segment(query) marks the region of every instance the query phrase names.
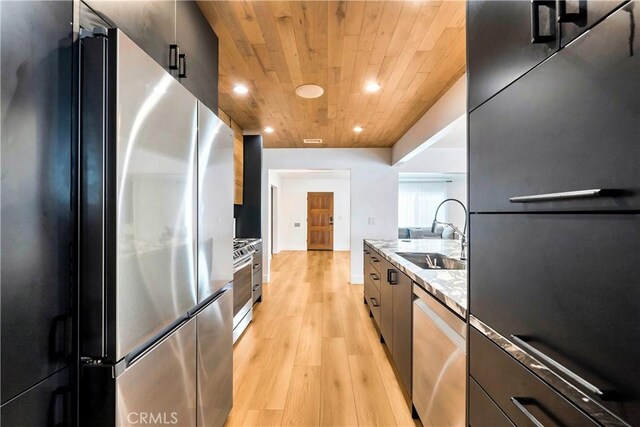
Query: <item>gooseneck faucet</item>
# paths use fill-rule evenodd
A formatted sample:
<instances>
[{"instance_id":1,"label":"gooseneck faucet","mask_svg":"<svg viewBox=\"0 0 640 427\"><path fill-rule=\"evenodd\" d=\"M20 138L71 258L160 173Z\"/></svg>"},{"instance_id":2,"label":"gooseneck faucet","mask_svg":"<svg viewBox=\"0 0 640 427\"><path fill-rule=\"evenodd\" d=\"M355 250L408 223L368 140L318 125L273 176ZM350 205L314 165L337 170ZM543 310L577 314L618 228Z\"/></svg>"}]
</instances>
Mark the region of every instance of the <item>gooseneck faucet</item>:
<instances>
[{"instance_id":1,"label":"gooseneck faucet","mask_svg":"<svg viewBox=\"0 0 640 427\"><path fill-rule=\"evenodd\" d=\"M468 216L468 212L464 204L460 200L453 198L449 198L441 202L438 206L435 213L434 218L432 225L431 232L435 232L435 229L438 224L450 226L453 230L455 234L456 232L461 238L461 260L466 260L466 251L467 247L466 236L466 232ZM447 202L455 202L459 204L463 209L465 213L465 220L463 230L461 230L452 223L441 222L437 220L437 217L440 207Z\"/></svg>"}]
</instances>

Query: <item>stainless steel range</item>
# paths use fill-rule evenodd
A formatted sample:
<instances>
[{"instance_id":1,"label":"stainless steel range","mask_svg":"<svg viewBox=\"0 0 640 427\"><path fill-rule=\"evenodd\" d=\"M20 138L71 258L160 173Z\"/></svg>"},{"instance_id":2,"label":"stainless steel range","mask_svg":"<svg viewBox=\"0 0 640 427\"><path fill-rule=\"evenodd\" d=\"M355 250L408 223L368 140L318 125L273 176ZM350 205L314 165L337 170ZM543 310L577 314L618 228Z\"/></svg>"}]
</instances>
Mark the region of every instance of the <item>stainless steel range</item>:
<instances>
[{"instance_id":1,"label":"stainless steel range","mask_svg":"<svg viewBox=\"0 0 640 427\"><path fill-rule=\"evenodd\" d=\"M261 259L262 255L261 246L261 239L242 239L236 238L233 244L234 283L233 312L233 342L235 343L242 334L252 319L252 309L253 303L261 300L262 288L262 280Z\"/></svg>"}]
</instances>

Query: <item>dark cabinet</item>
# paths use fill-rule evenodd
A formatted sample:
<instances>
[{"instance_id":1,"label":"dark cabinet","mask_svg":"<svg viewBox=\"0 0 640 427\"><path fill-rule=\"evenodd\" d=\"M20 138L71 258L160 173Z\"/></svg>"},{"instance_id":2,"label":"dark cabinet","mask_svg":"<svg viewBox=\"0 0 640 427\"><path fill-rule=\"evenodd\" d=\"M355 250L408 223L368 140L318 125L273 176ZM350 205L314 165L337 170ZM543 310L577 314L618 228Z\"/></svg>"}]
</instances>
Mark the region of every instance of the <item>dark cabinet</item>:
<instances>
[{"instance_id":1,"label":"dark cabinet","mask_svg":"<svg viewBox=\"0 0 640 427\"><path fill-rule=\"evenodd\" d=\"M213 111L217 113L218 103L218 38L212 28L195 1L176 1L176 28L177 40L180 50L180 54L185 54L186 78L180 78L181 83L202 102Z\"/></svg>"},{"instance_id":2,"label":"dark cabinet","mask_svg":"<svg viewBox=\"0 0 640 427\"><path fill-rule=\"evenodd\" d=\"M513 427L513 424L477 383L474 379L469 378L469 427Z\"/></svg>"},{"instance_id":3,"label":"dark cabinet","mask_svg":"<svg viewBox=\"0 0 640 427\"><path fill-rule=\"evenodd\" d=\"M72 31L73 3L69 1L0 2L1 30L1 141L0 152L2 176L1 185L1 293L0 297L1 341L1 400L3 404L59 371L69 363L71 348L71 287L73 283L71 256L73 238L72 167ZM27 397L21 397L2 409L2 425L47 425L42 421L47 413L37 390ZM35 422L13 423L9 420L22 420Z\"/></svg>"},{"instance_id":4,"label":"dark cabinet","mask_svg":"<svg viewBox=\"0 0 640 427\"><path fill-rule=\"evenodd\" d=\"M640 38L640 3L632 1L578 39L473 112L469 116L469 135L470 211L475 212L605 210L639 210L640 206L640 58L633 40ZM509 199L521 196L543 196L539 198ZM599 193L585 190L604 190Z\"/></svg>"},{"instance_id":5,"label":"dark cabinet","mask_svg":"<svg viewBox=\"0 0 640 427\"><path fill-rule=\"evenodd\" d=\"M380 293L381 279L379 272L373 265L375 259L379 260L380 256L369 246L365 244L364 247L364 300L369 308L370 313L379 331L381 323Z\"/></svg>"},{"instance_id":6,"label":"dark cabinet","mask_svg":"<svg viewBox=\"0 0 640 427\"><path fill-rule=\"evenodd\" d=\"M244 172L243 175L243 205L234 205L234 216L236 219L236 237L247 238L262 238L262 217L261 213L262 205L262 153L263 141L261 135L245 135L243 139Z\"/></svg>"},{"instance_id":7,"label":"dark cabinet","mask_svg":"<svg viewBox=\"0 0 640 427\"><path fill-rule=\"evenodd\" d=\"M614 0L558 0L557 7L558 22L560 23L561 47L565 46L574 39L597 23L615 9L626 1Z\"/></svg>"},{"instance_id":8,"label":"dark cabinet","mask_svg":"<svg viewBox=\"0 0 640 427\"><path fill-rule=\"evenodd\" d=\"M605 395L599 396L565 375L570 382L633 425L640 424L640 371L635 368L640 357L640 312L636 309L640 297L640 214L527 214L471 215L472 232L470 266L470 313L506 337L516 336L603 391Z\"/></svg>"},{"instance_id":9,"label":"dark cabinet","mask_svg":"<svg viewBox=\"0 0 640 427\"><path fill-rule=\"evenodd\" d=\"M515 425L522 426L536 425L583 426L598 425L568 401L549 387L493 343L473 328L470 328L470 355L469 368L472 379L476 381L498 405Z\"/></svg>"},{"instance_id":10,"label":"dark cabinet","mask_svg":"<svg viewBox=\"0 0 640 427\"><path fill-rule=\"evenodd\" d=\"M381 264L382 272L380 293L381 303L381 323L380 327L382 338L389 352L393 352L393 285L389 276L395 271L393 267L386 259L382 259Z\"/></svg>"},{"instance_id":11,"label":"dark cabinet","mask_svg":"<svg viewBox=\"0 0 640 427\"><path fill-rule=\"evenodd\" d=\"M412 359L412 309L413 295L412 280L397 269L385 259L382 259L382 275L380 283L381 313L381 334L392 358L394 364L407 393L411 395L412 373L411 367Z\"/></svg>"},{"instance_id":12,"label":"dark cabinet","mask_svg":"<svg viewBox=\"0 0 640 427\"><path fill-rule=\"evenodd\" d=\"M61 371L51 376L0 407L0 418L4 426L26 426L33 427L72 426L71 405L72 388L69 377L69 367Z\"/></svg>"},{"instance_id":13,"label":"dark cabinet","mask_svg":"<svg viewBox=\"0 0 640 427\"><path fill-rule=\"evenodd\" d=\"M157 1L151 0L129 1L83 0L95 13L112 27L116 27L120 29L158 63L166 69L169 70L169 46L176 43L176 4L172 1Z\"/></svg>"},{"instance_id":14,"label":"dark cabinet","mask_svg":"<svg viewBox=\"0 0 640 427\"><path fill-rule=\"evenodd\" d=\"M97 25L106 25L119 28L157 62L172 73L195 96L205 105L214 112L218 112L218 38L204 15L195 1L157 1L153 0L123 1L85 0L81 8L81 26L91 29ZM177 65L175 59L170 58L170 47L173 43L178 45L180 55L185 54L184 67L185 77L180 77L180 71L170 68L171 62Z\"/></svg>"},{"instance_id":15,"label":"dark cabinet","mask_svg":"<svg viewBox=\"0 0 640 427\"><path fill-rule=\"evenodd\" d=\"M530 1L511 0L507 1L493 0L467 1L468 105L468 110L472 111L484 102L548 57L557 50L555 1L534 0ZM538 37L533 41L532 32L537 32Z\"/></svg>"},{"instance_id":16,"label":"dark cabinet","mask_svg":"<svg viewBox=\"0 0 640 427\"><path fill-rule=\"evenodd\" d=\"M394 363L406 390L410 395L412 390L412 344L413 282L408 276L396 270L390 275L393 282L393 318L392 333L393 339L392 354Z\"/></svg>"}]
</instances>

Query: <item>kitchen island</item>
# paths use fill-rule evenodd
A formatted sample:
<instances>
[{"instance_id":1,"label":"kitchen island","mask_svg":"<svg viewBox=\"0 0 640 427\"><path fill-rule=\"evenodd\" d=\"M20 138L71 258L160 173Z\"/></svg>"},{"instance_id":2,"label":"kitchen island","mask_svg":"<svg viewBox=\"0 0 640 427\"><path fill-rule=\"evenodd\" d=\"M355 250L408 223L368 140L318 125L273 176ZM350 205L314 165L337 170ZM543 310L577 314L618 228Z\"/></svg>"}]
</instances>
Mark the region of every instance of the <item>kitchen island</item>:
<instances>
[{"instance_id":1,"label":"kitchen island","mask_svg":"<svg viewBox=\"0 0 640 427\"><path fill-rule=\"evenodd\" d=\"M364 258L364 301L368 306L372 320L380 335L380 339L393 366L399 381L403 386L413 411L425 425L461 426L465 424L466 380L467 292L467 275L466 262L461 260L461 242L456 240L429 239L413 240L378 240L366 239L363 246Z\"/></svg>"},{"instance_id":2,"label":"kitchen island","mask_svg":"<svg viewBox=\"0 0 640 427\"><path fill-rule=\"evenodd\" d=\"M367 239L363 241L378 253L391 264L409 277L447 307L465 320L467 316L467 270L453 270L423 269L397 254L401 253L439 253L454 259L460 259L461 247L459 240L437 239L391 240L381 240Z\"/></svg>"}]
</instances>

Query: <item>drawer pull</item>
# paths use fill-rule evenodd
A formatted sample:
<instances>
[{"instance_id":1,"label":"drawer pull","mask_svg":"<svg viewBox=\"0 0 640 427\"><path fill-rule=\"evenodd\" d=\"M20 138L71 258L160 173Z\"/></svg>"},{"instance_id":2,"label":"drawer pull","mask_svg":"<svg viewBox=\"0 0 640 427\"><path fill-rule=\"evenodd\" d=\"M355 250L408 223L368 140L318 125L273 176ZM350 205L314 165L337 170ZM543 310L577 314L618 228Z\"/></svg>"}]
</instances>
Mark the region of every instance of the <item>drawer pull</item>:
<instances>
[{"instance_id":1,"label":"drawer pull","mask_svg":"<svg viewBox=\"0 0 640 427\"><path fill-rule=\"evenodd\" d=\"M536 427L544 427L544 425L538 420L527 410L525 406L520 403L516 397L511 397L510 399L513 404L533 423Z\"/></svg>"},{"instance_id":2,"label":"drawer pull","mask_svg":"<svg viewBox=\"0 0 640 427\"><path fill-rule=\"evenodd\" d=\"M567 8L566 6L567 0L558 0L557 5L557 21L561 23L565 22L569 22L576 23L579 27L584 27L584 17L586 17L587 10L587 6L586 2L580 1L578 3L578 12L567 13Z\"/></svg>"},{"instance_id":3,"label":"drawer pull","mask_svg":"<svg viewBox=\"0 0 640 427\"><path fill-rule=\"evenodd\" d=\"M378 261L379 263L379 259L373 256L371 258L372 261L377 263Z\"/></svg>"},{"instance_id":4,"label":"drawer pull","mask_svg":"<svg viewBox=\"0 0 640 427\"><path fill-rule=\"evenodd\" d=\"M370 299L372 303L372 304L374 307L378 307L379 305L376 299L376 298L371 297Z\"/></svg>"},{"instance_id":5,"label":"drawer pull","mask_svg":"<svg viewBox=\"0 0 640 427\"><path fill-rule=\"evenodd\" d=\"M523 349L531 353L545 363L551 366L561 372L592 393L601 397L605 394L601 390L583 378L579 376L561 364L532 346L520 338L512 334L511 337L515 343Z\"/></svg>"},{"instance_id":6,"label":"drawer pull","mask_svg":"<svg viewBox=\"0 0 640 427\"><path fill-rule=\"evenodd\" d=\"M378 276L374 273L370 273L370 275L372 279L377 281L380 280L380 277Z\"/></svg>"},{"instance_id":7,"label":"drawer pull","mask_svg":"<svg viewBox=\"0 0 640 427\"><path fill-rule=\"evenodd\" d=\"M371 253L367 250L364 250L364 253L368 255L369 254Z\"/></svg>"},{"instance_id":8,"label":"drawer pull","mask_svg":"<svg viewBox=\"0 0 640 427\"><path fill-rule=\"evenodd\" d=\"M531 43L535 44L540 43L548 43L555 40L555 36L552 29L552 34L548 35L541 35L540 32L540 10L539 10L541 6L547 7L550 11L555 11L556 6L554 1L550 0L531 0Z\"/></svg>"},{"instance_id":9,"label":"drawer pull","mask_svg":"<svg viewBox=\"0 0 640 427\"><path fill-rule=\"evenodd\" d=\"M595 198L601 196L604 190L600 189L590 189L588 190L571 191L565 192L551 193L532 195L512 197L508 200L512 203L523 203L538 202L584 198Z\"/></svg>"},{"instance_id":10,"label":"drawer pull","mask_svg":"<svg viewBox=\"0 0 640 427\"><path fill-rule=\"evenodd\" d=\"M397 278L397 271L392 269L388 269L387 272L387 282L391 285L395 285L398 283Z\"/></svg>"}]
</instances>

